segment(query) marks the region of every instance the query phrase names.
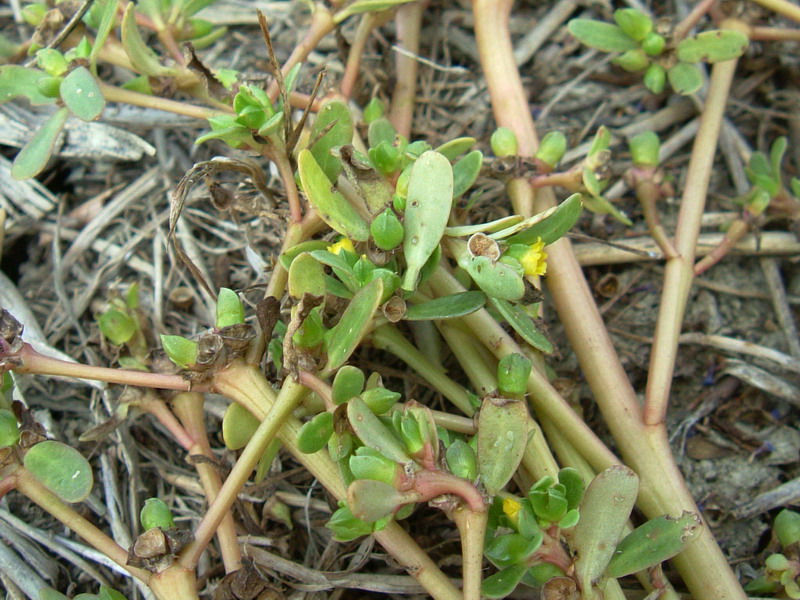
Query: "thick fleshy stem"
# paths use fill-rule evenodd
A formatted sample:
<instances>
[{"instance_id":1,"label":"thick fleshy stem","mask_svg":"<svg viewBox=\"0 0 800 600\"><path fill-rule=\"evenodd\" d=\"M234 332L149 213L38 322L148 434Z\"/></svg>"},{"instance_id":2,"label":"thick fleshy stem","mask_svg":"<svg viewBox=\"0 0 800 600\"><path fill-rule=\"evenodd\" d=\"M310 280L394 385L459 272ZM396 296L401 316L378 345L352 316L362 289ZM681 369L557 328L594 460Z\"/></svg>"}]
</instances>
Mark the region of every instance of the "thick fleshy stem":
<instances>
[{"instance_id":1,"label":"thick fleshy stem","mask_svg":"<svg viewBox=\"0 0 800 600\"><path fill-rule=\"evenodd\" d=\"M401 6L396 12L396 19L398 46L408 53L402 53L398 52L396 56L396 66L397 80L393 91L389 117L397 132L406 137L410 137L414 110L417 81L418 65L415 55L419 53L421 21L426 2L418 1Z\"/></svg>"},{"instance_id":2,"label":"thick fleshy stem","mask_svg":"<svg viewBox=\"0 0 800 600\"><path fill-rule=\"evenodd\" d=\"M462 564L463 582L462 591L464 600L480 600L481 594L482 570L484 543L488 519L487 511L476 512L464 507L458 507L453 511L452 516L460 532L462 547Z\"/></svg>"}]
</instances>

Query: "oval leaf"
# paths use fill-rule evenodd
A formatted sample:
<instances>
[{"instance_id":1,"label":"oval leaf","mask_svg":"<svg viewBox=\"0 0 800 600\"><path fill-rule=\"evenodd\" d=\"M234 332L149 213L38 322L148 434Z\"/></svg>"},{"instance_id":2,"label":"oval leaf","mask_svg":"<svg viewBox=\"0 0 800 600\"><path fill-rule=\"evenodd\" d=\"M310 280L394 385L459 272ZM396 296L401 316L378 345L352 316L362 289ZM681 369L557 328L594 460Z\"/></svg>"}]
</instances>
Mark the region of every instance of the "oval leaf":
<instances>
[{"instance_id":1,"label":"oval leaf","mask_svg":"<svg viewBox=\"0 0 800 600\"><path fill-rule=\"evenodd\" d=\"M748 47L749 42L747 36L741 32L730 30L714 30L701 33L693 37L685 39L678 45L676 52L678 59L683 62L690 63L704 62L709 63L714 63L729 60L740 57Z\"/></svg>"},{"instance_id":2,"label":"oval leaf","mask_svg":"<svg viewBox=\"0 0 800 600\"><path fill-rule=\"evenodd\" d=\"M488 493L493 496L503 489L518 468L528 441L529 428L528 421L528 412L524 402L505 398L487 397L483 402L478 418L478 472Z\"/></svg>"},{"instance_id":3,"label":"oval leaf","mask_svg":"<svg viewBox=\"0 0 800 600\"><path fill-rule=\"evenodd\" d=\"M446 157L449 160L454 160L461 154L467 151L476 143L476 139L472 137L461 137L449 141L439 146L435 150Z\"/></svg>"},{"instance_id":4,"label":"oval leaf","mask_svg":"<svg viewBox=\"0 0 800 600\"><path fill-rule=\"evenodd\" d=\"M19 180L32 178L39 174L45 167L50 159L57 140L65 124L68 114L68 108L61 108L53 114L33 136L17 155L12 166L11 173L13 178Z\"/></svg>"},{"instance_id":5,"label":"oval leaf","mask_svg":"<svg viewBox=\"0 0 800 600\"><path fill-rule=\"evenodd\" d=\"M454 180L453 197L458 198L468 191L474 183L478 176L483 163L483 153L475 149L453 165L453 176Z\"/></svg>"},{"instance_id":6,"label":"oval leaf","mask_svg":"<svg viewBox=\"0 0 800 600\"><path fill-rule=\"evenodd\" d=\"M4 409L0 409L0 448L12 446L16 445L20 438L20 433L16 418L10 410Z\"/></svg>"},{"instance_id":7,"label":"oval leaf","mask_svg":"<svg viewBox=\"0 0 800 600\"><path fill-rule=\"evenodd\" d=\"M344 197L341 193L331 188L331 182L310 151L304 148L298 156L298 168L303 188L309 201L324 221L332 228L352 240L359 241L367 241L369 237L369 227L357 211Z\"/></svg>"},{"instance_id":8,"label":"oval leaf","mask_svg":"<svg viewBox=\"0 0 800 600\"><path fill-rule=\"evenodd\" d=\"M412 321L446 319L464 316L472 313L482 308L486 301L485 293L478 291L468 291L438 298L419 304L408 306L404 319Z\"/></svg>"},{"instance_id":9,"label":"oval leaf","mask_svg":"<svg viewBox=\"0 0 800 600\"><path fill-rule=\"evenodd\" d=\"M377 451L387 458L401 464L410 463L411 459L406 452L405 447L398 439L374 413L366 403L358 397L354 397L347 404L347 416L351 426L363 444Z\"/></svg>"},{"instance_id":10,"label":"oval leaf","mask_svg":"<svg viewBox=\"0 0 800 600\"><path fill-rule=\"evenodd\" d=\"M43 105L55 103L56 98L47 96L41 93L37 84L41 79L49 77L47 73L38 69L24 67L17 65L1 65L0 70L0 104L10 101L20 96L25 96L32 105Z\"/></svg>"},{"instance_id":11,"label":"oval leaf","mask_svg":"<svg viewBox=\"0 0 800 600\"><path fill-rule=\"evenodd\" d=\"M507 240L507 244L534 244L541 238L547 246L559 239L569 231L577 221L580 216L583 207L580 194L576 193L570 196L555 208L546 218L535 223L523 231L515 234Z\"/></svg>"},{"instance_id":12,"label":"oval leaf","mask_svg":"<svg viewBox=\"0 0 800 600\"><path fill-rule=\"evenodd\" d=\"M608 23L587 19L573 19L568 23L568 28L572 35L587 46L606 52L622 52L637 48L638 44L619 27Z\"/></svg>"},{"instance_id":13,"label":"oval leaf","mask_svg":"<svg viewBox=\"0 0 800 600\"><path fill-rule=\"evenodd\" d=\"M60 91L61 97L69 111L83 121L92 121L98 118L102 113L105 105L105 101L96 79L87 68L81 66L69 73L61 84Z\"/></svg>"},{"instance_id":14,"label":"oval leaf","mask_svg":"<svg viewBox=\"0 0 800 600\"><path fill-rule=\"evenodd\" d=\"M383 280L375 279L356 294L353 298L336 326L330 330L327 340L327 348L328 358L326 369L331 370L338 369L348 359L370 327L373 316L379 305L383 294Z\"/></svg>"},{"instance_id":15,"label":"oval leaf","mask_svg":"<svg viewBox=\"0 0 800 600\"><path fill-rule=\"evenodd\" d=\"M301 427L297 435L296 441L298 449L305 454L312 454L317 452L326 446L333 432L333 414L329 412L324 412L318 414L313 418Z\"/></svg>"},{"instance_id":16,"label":"oval leaf","mask_svg":"<svg viewBox=\"0 0 800 600\"><path fill-rule=\"evenodd\" d=\"M616 548L614 555L607 568L607 575L617 578L645 570L673 557L683 550L688 543L699 535L702 527L699 517L693 513L685 512L680 518L674 519L666 515L652 519L637 528L622 540Z\"/></svg>"},{"instance_id":17,"label":"oval leaf","mask_svg":"<svg viewBox=\"0 0 800 600\"><path fill-rule=\"evenodd\" d=\"M453 170L447 158L434 151L427 151L418 158L412 168L409 182L405 216L404 254L406 259L407 268L401 287L408 291L413 291L416 287L420 271L439 244L449 219L453 198Z\"/></svg>"},{"instance_id":18,"label":"oval leaf","mask_svg":"<svg viewBox=\"0 0 800 600\"><path fill-rule=\"evenodd\" d=\"M48 440L35 445L24 456L24 467L41 483L64 501L70 503L80 502L87 498L93 488L93 476L91 468L87 460L76 449L56 441Z\"/></svg>"},{"instance_id":19,"label":"oval leaf","mask_svg":"<svg viewBox=\"0 0 800 600\"><path fill-rule=\"evenodd\" d=\"M637 497L639 479L635 472L623 465L614 465L597 475L587 488L579 508L580 520L574 529L573 540L577 555L575 570L582 589L587 590L600 579L613 555L616 547Z\"/></svg>"},{"instance_id":20,"label":"oval leaf","mask_svg":"<svg viewBox=\"0 0 800 600\"><path fill-rule=\"evenodd\" d=\"M390 485L380 481L364 479L353 481L347 491L347 501L352 514L357 518L369 523L393 514L401 505L408 502L407 495L400 492Z\"/></svg>"},{"instance_id":21,"label":"oval leaf","mask_svg":"<svg viewBox=\"0 0 800 600\"><path fill-rule=\"evenodd\" d=\"M524 294L525 288L522 276L510 266L501 262L493 262L490 258L483 256L477 256L469 259L463 266L475 282L488 296L508 300L519 300Z\"/></svg>"},{"instance_id":22,"label":"oval leaf","mask_svg":"<svg viewBox=\"0 0 800 600\"><path fill-rule=\"evenodd\" d=\"M234 402L228 406L223 418L222 425L223 439L227 448L231 450L237 450L245 447L252 437L260 423L256 417L248 410L239 404Z\"/></svg>"},{"instance_id":23,"label":"oval leaf","mask_svg":"<svg viewBox=\"0 0 800 600\"><path fill-rule=\"evenodd\" d=\"M354 130L353 120L349 109L345 103L339 100L333 100L324 104L320 110L312 128L310 138L312 145L309 150L328 179L330 183L335 183L342 169L341 159L331 154L331 149L352 143Z\"/></svg>"},{"instance_id":24,"label":"oval leaf","mask_svg":"<svg viewBox=\"0 0 800 600\"><path fill-rule=\"evenodd\" d=\"M514 591L520 581L526 573L529 567L525 564L518 564L502 570L488 577L482 582L481 589L482 595L492 599L505 597Z\"/></svg>"},{"instance_id":25,"label":"oval leaf","mask_svg":"<svg viewBox=\"0 0 800 600\"><path fill-rule=\"evenodd\" d=\"M293 260L289 268L288 281L288 287L290 295L295 298L300 299L307 293L317 296L324 296L326 292L326 282L324 269L321 263L308 253L302 253Z\"/></svg>"},{"instance_id":26,"label":"oval leaf","mask_svg":"<svg viewBox=\"0 0 800 600\"><path fill-rule=\"evenodd\" d=\"M667 74L670 84L675 92L685 95L694 93L702 87L703 81L702 75L696 66L686 63L679 63L668 70Z\"/></svg>"},{"instance_id":27,"label":"oval leaf","mask_svg":"<svg viewBox=\"0 0 800 600\"><path fill-rule=\"evenodd\" d=\"M552 344L543 333L540 332L529 315L524 312L519 306L510 303L504 300L492 298L492 304L518 334L533 347L542 352L549 354L553 352L553 348Z\"/></svg>"},{"instance_id":28,"label":"oval leaf","mask_svg":"<svg viewBox=\"0 0 800 600\"><path fill-rule=\"evenodd\" d=\"M543 539L543 535L539 530L533 538L529 539L519 534L508 534L499 536L490 542L485 550L485 555L494 564L499 567L505 567L525 561L541 546Z\"/></svg>"},{"instance_id":29,"label":"oval leaf","mask_svg":"<svg viewBox=\"0 0 800 600\"><path fill-rule=\"evenodd\" d=\"M134 7L134 3L129 3L126 7L121 26L121 32L122 44L134 70L143 75L150 77L169 77L174 74L174 70L161 65L159 58L156 54L143 40L137 26Z\"/></svg>"}]
</instances>

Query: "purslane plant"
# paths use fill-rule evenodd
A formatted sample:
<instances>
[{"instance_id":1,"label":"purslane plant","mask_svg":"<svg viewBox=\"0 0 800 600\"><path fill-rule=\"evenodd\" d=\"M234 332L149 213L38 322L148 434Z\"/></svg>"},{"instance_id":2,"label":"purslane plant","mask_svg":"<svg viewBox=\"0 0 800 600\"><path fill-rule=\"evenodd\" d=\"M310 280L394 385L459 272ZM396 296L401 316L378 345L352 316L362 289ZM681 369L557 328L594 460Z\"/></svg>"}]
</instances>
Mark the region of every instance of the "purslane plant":
<instances>
[{"instance_id":1,"label":"purslane plant","mask_svg":"<svg viewBox=\"0 0 800 600\"><path fill-rule=\"evenodd\" d=\"M322 36L351 15L388 10L405 2L362 0L315 7L310 32L282 68L270 53L276 78L268 89L238 82L236 72L190 69L176 42L220 35L192 18L205 2L119 4L108 0L97 3L84 20L90 34L66 41L71 50L31 46L39 68L0 66L0 101L18 98L61 107L16 158L15 177L32 177L45 167L68 114L91 121L100 115L106 100L120 100L207 118L211 129L197 143L213 140L268 158L276 165L288 199L290 222L279 261L257 313L258 329L249 323L238 295L229 289L219 292L215 328L196 339L165 334L160 343L180 373L153 373L135 291L113 300L98 322L107 341L122 348L120 370L72 365L44 358L21 340L21 327L5 312L0 354L4 370L102 379L131 385L184 391L169 409L162 398L150 395L138 406L157 417L189 454L211 454L205 434L201 393L212 389L234 401L223 422L225 443L243 452L223 485L213 468L198 468L210 506L195 531L175 530L163 504L154 498L141 516L145 530L130 550L123 549L67 505L84 499L91 489L91 466L72 448L44 437L22 407L0 411L0 444L3 460L0 491L20 490L152 588L158 598L196 598L195 571L201 553L217 532L228 572L238 568L236 533L225 521L237 494L254 470L262 473L282 444L341 502L328 527L343 541L371 533L437 598L459 598L456 588L395 523L421 501L431 501L452 516L463 536L464 598L501 597L522 583L565 586L583 598L620 597L615 578L652 567L685 549L719 567L721 557L707 529L701 527L668 453L657 394L648 393L648 408L641 416L612 350L563 237L578 218L583 206L626 220L601 194L608 184L609 132L601 127L584 163L564 173L554 172L566 145L563 136L551 134L538 145L518 83L503 22L512 3L475 2L477 37L500 127L491 140L498 164L521 165L529 156L539 172L532 176L519 168L505 175L515 214L489 223L475 222L463 202L485 161L472 138L458 138L438 147L401 135L376 101L368 106L366 144L360 138L348 105L336 99L314 103L318 114L309 128L289 110L302 59ZM700 88L695 62L717 63L711 89L727 93L729 63L746 48L746 35L728 29L669 39L642 13L626 9L615 14L617 26L574 20L570 30L591 47L624 53L615 60L624 68L646 71L645 83L655 92L667 77L675 89L689 94ZM550 259L551 291L603 410L621 418L611 426L625 458L637 468L643 484L604 447L546 381L542 356L554 347L537 326L538 278L547 273ZM477 423L471 427L410 401L398 409L399 395L356 367L358 347L370 343L394 353ZM407 324L433 324L450 343L478 393L471 392L425 361L401 331ZM632 141L637 196L651 209L660 183L651 137ZM674 245L650 217L647 222L673 265L691 259L691 226L681 225ZM141 76L124 91L96 78L97 60L120 65ZM163 81L213 108L205 109L150 96ZM755 162L750 166L754 186L771 191L780 170ZM628 536L622 536L637 493L650 520ZM698 579L701 560L692 565L678 563L697 597L715 597ZM563 462L584 470L559 469L538 425L528 413L530 399ZM172 60L166 61L145 44L140 26L154 31ZM524 499L503 490L515 475L535 482ZM195 174L180 185L169 220L173 229L187 188L197 179ZM260 176L242 161L215 162L205 174L229 168ZM718 102L706 111L709 124L700 139L712 138L721 113ZM716 590L728 598L738 593L723 565ZM266 350L281 381L270 381L258 366ZM553 184L575 193L556 206L547 201ZM501 570L481 584L484 540L487 558ZM660 575L651 580L663 595L672 593ZM317 236L326 226L340 237ZM532 210L535 190L539 190L539 212ZM279 310L286 290L289 310ZM265 18L261 28L271 49ZM677 500L664 495L674 485ZM29 7L32 19L43 9Z\"/></svg>"}]
</instances>

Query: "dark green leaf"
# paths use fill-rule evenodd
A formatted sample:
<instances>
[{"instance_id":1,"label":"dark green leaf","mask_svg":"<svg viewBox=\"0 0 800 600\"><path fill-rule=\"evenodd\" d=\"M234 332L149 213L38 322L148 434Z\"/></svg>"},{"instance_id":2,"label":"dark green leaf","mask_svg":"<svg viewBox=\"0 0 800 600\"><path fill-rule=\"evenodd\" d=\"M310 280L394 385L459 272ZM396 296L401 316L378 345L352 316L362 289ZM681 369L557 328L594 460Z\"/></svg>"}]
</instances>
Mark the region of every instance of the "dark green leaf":
<instances>
[{"instance_id":1,"label":"dark green leaf","mask_svg":"<svg viewBox=\"0 0 800 600\"><path fill-rule=\"evenodd\" d=\"M541 238L547 246L562 237L577 222L583 207L580 194L573 194L565 200L545 219L506 240L507 244L524 244L529 245L535 243Z\"/></svg>"},{"instance_id":2,"label":"dark green leaf","mask_svg":"<svg viewBox=\"0 0 800 600\"><path fill-rule=\"evenodd\" d=\"M333 514L326 527L330 529L337 540L344 542L350 541L362 536L371 534L374 529L373 525L355 517L344 502L339 502L340 508Z\"/></svg>"},{"instance_id":3,"label":"dark green leaf","mask_svg":"<svg viewBox=\"0 0 800 600\"><path fill-rule=\"evenodd\" d=\"M296 440L297 446L300 451L306 454L312 454L319 451L327 445L328 441L333 433L333 414L329 412L323 412L318 414L300 428Z\"/></svg>"},{"instance_id":4,"label":"dark green leaf","mask_svg":"<svg viewBox=\"0 0 800 600\"><path fill-rule=\"evenodd\" d=\"M404 319L412 321L446 319L464 316L472 313L482 308L486 301L485 293L478 291L468 291L438 298L422 303L408 306Z\"/></svg>"},{"instance_id":5,"label":"dark green leaf","mask_svg":"<svg viewBox=\"0 0 800 600\"><path fill-rule=\"evenodd\" d=\"M383 294L383 283L381 279L376 279L360 290L354 297L343 314L338 324L331 330L327 340L328 361L326 366L327 370L338 369L347 360L371 326L373 316L378 307Z\"/></svg>"},{"instance_id":6,"label":"dark green leaf","mask_svg":"<svg viewBox=\"0 0 800 600\"><path fill-rule=\"evenodd\" d=\"M367 224L357 211L344 197L341 193L331 188L331 182L310 151L304 148L298 156L298 168L303 188L311 204L326 223L332 228L352 240L359 241L367 241L369 237L369 228Z\"/></svg>"},{"instance_id":7,"label":"dark green leaf","mask_svg":"<svg viewBox=\"0 0 800 600\"><path fill-rule=\"evenodd\" d=\"M526 314L523 309L518 306L501 299L495 298L491 298L493 305L514 330L527 342L532 346L542 352L549 354L553 352L553 348L552 344L545 335L540 332L529 315Z\"/></svg>"},{"instance_id":8,"label":"dark green leaf","mask_svg":"<svg viewBox=\"0 0 800 600\"><path fill-rule=\"evenodd\" d=\"M680 552L694 539L699 535L702 527L699 517L694 513L685 512L680 518L674 519L667 516L662 516L648 521L634 530L619 543L607 568L607 575L616 578L643 571L673 557Z\"/></svg>"},{"instance_id":9,"label":"dark green leaf","mask_svg":"<svg viewBox=\"0 0 800 600\"><path fill-rule=\"evenodd\" d=\"M583 479L577 470L567 466L559 471L558 480L565 488L565 496L567 500L569 509L573 509L578 508L582 499L585 489L585 485Z\"/></svg>"},{"instance_id":10,"label":"dark green leaf","mask_svg":"<svg viewBox=\"0 0 800 600\"><path fill-rule=\"evenodd\" d=\"M606 52L622 52L637 48L638 44L619 27L605 22L586 19L572 19L568 25L569 31L580 41L587 46Z\"/></svg>"},{"instance_id":11,"label":"dark green leaf","mask_svg":"<svg viewBox=\"0 0 800 600\"><path fill-rule=\"evenodd\" d=\"M475 149L453 165L453 198L459 198L471 188L478 176L483 163L483 153Z\"/></svg>"},{"instance_id":12,"label":"dark green leaf","mask_svg":"<svg viewBox=\"0 0 800 600\"><path fill-rule=\"evenodd\" d=\"M504 569L486 578L482 583L481 589L483 596L492 599L503 598L512 593L529 568L526 564L519 564Z\"/></svg>"},{"instance_id":13,"label":"dark green leaf","mask_svg":"<svg viewBox=\"0 0 800 600\"><path fill-rule=\"evenodd\" d=\"M13 178L19 180L32 178L39 174L45 167L49 161L59 135L64 127L69 112L67 108L61 108L48 118L42 126L33 136L17 155L12 166L11 173Z\"/></svg>"},{"instance_id":14,"label":"dark green leaf","mask_svg":"<svg viewBox=\"0 0 800 600\"><path fill-rule=\"evenodd\" d=\"M87 498L93 488L93 477L91 468L88 462L77 450L60 442L49 440L35 445L27 451L24 457L24 466L36 479L65 502L70 503L80 502Z\"/></svg>"},{"instance_id":15,"label":"dark green leaf","mask_svg":"<svg viewBox=\"0 0 800 600\"><path fill-rule=\"evenodd\" d=\"M686 63L694 63L701 62L714 63L733 59L742 55L747 48L749 42L747 36L741 32L730 30L715 30L704 32L681 41L677 48L676 53L679 60Z\"/></svg>"}]
</instances>

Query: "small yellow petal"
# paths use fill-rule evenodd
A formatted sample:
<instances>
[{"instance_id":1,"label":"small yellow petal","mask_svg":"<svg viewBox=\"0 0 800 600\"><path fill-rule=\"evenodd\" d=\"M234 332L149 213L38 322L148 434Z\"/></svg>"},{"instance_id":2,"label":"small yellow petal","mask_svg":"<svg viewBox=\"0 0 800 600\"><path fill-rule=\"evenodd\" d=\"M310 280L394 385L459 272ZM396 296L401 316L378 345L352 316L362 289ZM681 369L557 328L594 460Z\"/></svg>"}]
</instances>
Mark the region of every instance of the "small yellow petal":
<instances>
[{"instance_id":1,"label":"small yellow petal","mask_svg":"<svg viewBox=\"0 0 800 600\"><path fill-rule=\"evenodd\" d=\"M337 242L327 247L327 250L333 254L337 254L338 255L341 250L344 250L351 253L355 253L355 249L353 243L350 239L346 238L342 238Z\"/></svg>"},{"instance_id":2,"label":"small yellow petal","mask_svg":"<svg viewBox=\"0 0 800 600\"><path fill-rule=\"evenodd\" d=\"M503 503L503 513L507 515L510 519L514 520L519 512L521 507L521 503L512 498L504 498Z\"/></svg>"}]
</instances>

